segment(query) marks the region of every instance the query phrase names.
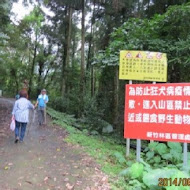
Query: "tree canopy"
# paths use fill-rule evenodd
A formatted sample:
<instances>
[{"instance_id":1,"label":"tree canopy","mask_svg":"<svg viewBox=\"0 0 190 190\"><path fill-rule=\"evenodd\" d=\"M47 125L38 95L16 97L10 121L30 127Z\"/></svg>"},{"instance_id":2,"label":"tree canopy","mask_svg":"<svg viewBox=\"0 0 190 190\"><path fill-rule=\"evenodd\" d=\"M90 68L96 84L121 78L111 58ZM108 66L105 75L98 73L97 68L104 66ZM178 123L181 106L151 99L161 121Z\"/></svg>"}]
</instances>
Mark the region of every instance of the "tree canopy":
<instances>
[{"instance_id":1,"label":"tree canopy","mask_svg":"<svg viewBox=\"0 0 190 190\"><path fill-rule=\"evenodd\" d=\"M12 1L1 1L0 6L1 13L0 18L0 87L6 95L13 96L22 88L24 81L27 81L30 98L35 98L41 88L47 88L51 98L51 105L58 110L73 114L77 117L85 118L90 124L91 128L101 131L103 125L107 122L113 125L118 132L122 133L123 127L124 85L127 81L119 81L118 76L119 54L119 50L136 50L157 51L167 53L168 61L168 82L182 82L189 81L189 63L190 59L189 55L190 33L190 5L186 0L166 1L147 1L108 0L110 1L99 0L77 1L46 0L37 2L31 1L22 1L27 5L27 3L33 3L33 10L16 24L10 21Z\"/></svg>"}]
</instances>

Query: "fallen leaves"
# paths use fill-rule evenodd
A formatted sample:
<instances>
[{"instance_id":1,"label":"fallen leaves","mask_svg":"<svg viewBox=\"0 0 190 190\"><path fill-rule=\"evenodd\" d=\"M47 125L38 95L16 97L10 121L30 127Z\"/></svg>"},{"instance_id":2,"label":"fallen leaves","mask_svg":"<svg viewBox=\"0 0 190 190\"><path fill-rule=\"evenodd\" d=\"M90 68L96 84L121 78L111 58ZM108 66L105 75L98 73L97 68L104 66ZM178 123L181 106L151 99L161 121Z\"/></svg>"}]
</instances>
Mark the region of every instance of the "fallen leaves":
<instances>
[{"instance_id":1,"label":"fallen leaves","mask_svg":"<svg viewBox=\"0 0 190 190\"><path fill-rule=\"evenodd\" d=\"M71 176L75 177L79 177L79 174L71 174Z\"/></svg>"},{"instance_id":2,"label":"fallen leaves","mask_svg":"<svg viewBox=\"0 0 190 190\"><path fill-rule=\"evenodd\" d=\"M69 181L69 178L66 178L62 181L67 182Z\"/></svg>"},{"instance_id":3,"label":"fallen leaves","mask_svg":"<svg viewBox=\"0 0 190 190\"><path fill-rule=\"evenodd\" d=\"M36 167L41 170L45 168L43 167Z\"/></svg>"},{"instance_id":4,"label":"fallen leaves","mask_svg":"<svg viewBox=\"0 0 190 190\"><path fill-rule=\"evenodd\" d=\"M1 175L0 171L0 189L10 189L8 188L2 188L2 185L6 184L10 174L15 177L11 183L18 187L16 189L26 189L30 187L31 189L58 190L71 190L75 189L104 190L109 190L108 177L100 171L100 167L94 160L94 159L88 156L79 145L75 146L71 144L65 143L62 141L65 134L61 135L60 134L63 130L60 129L53 131L51 127L47 126L48 129L40 129L41 131L35 128L35 132L30 134L29 138L26 136L26 142L25 146L14 146L14 138L11 139L13 140L12 144L7 144L3 145L0 149L0 153L3 157L3 163L1 166L2 171L8 175ZM4 134L4 128L2 131L0 128L0 134ZM44 143L39 144L39 140ZM0 114L0 121L1 119L1 112Z\"/></svg>"},{"instance_id":5,"label":"fallen leaves","mask_svg":"<svg viewBox=\"0 0 190 190\"><path fill-rule=\"evenodd\" d=\"M50 177L45 177L44 180L45 183L49 178Z\"/></svg>"},{"instance_id":6,"label":"fallen leaves","mask_svg":"<svg viewBox=\"0 0 190 190\"><path fill-rule=\"evenodd\" d=\"M24 181L27 183L31 185L34 184L30 181Z\"/></svg>"},{"instance_id":7,"label":"fallen leaves","mask_svg":"<svg viewBox=\"0 0 190 190\"><path fill-rule=\"evenodd\" d=\"M13 167L13 163L5 163L4 170L10 170L11 168L12 165Z\"/></svg>"},{"instance_id":8,"label":"fallen leaves","mask_svg":"<svg viewBox=\"0 0 190 190\"><path fill-rule=\"evenodd\" d=\"M80 186L82 183L82 181L78 181L77 180L76 185Z\"/></svg>"},{"instance_id":9,"label":"fallen leaves","mask_svg":"<svg viewBox=\"0 0 190 190\"><path fill-rule=\"evenodd\" d=\"M107 182L108 180L109 179L105 176L100 180L103 182Z\"/></svg>"},{"instance_id":10,"label":"fallen leaves","mask_svg":"<svg viewBox=\"0 0 190 190\"><path fill-rule=\"evenodd\" d=\"M74 187L74 185L72 185L68 183L67 182L66 187L67 189L72 190Z\"/></svg>"},{"instance_id":11,"label":"fallen leaves","mask_svg":"<svg viewBox=\"0 0 190 190\"><path fill-rule=\"evenodd\" d=\"M7 166L6 167L5 165L4 170L9 170L11 168Z\"/></svg>"},{"instance_id":12,"label":"fallen leaves","mask_svg":"<svg viewBox=\"0 0 190 190\"><path fill-rule=\"evenodd\" d=\"M24 179L24 176L22 176L17 179L20 180Z\"/></svg>"}]
</instances>

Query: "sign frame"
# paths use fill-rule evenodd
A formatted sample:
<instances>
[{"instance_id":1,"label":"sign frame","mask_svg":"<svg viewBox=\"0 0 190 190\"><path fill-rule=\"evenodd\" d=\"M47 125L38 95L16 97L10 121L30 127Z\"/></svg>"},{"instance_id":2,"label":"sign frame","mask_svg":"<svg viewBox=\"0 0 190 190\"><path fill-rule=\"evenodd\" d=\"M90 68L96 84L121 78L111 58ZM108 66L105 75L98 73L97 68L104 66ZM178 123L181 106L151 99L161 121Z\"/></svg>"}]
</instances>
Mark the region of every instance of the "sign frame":
<instances>
[{"instance_id":1,"label":"sign frame","mask_svg":"<svg viewBox=\"0 0 190 190\"><path fill-rule=\"evenodd\" d=\"M137 51L125 50L121 50L120 53L119 77L120 80L134 80L147 81L166 82L167 80L167 57L166 53L155 52L147 51Z\"/></svg>"}]
</instances>

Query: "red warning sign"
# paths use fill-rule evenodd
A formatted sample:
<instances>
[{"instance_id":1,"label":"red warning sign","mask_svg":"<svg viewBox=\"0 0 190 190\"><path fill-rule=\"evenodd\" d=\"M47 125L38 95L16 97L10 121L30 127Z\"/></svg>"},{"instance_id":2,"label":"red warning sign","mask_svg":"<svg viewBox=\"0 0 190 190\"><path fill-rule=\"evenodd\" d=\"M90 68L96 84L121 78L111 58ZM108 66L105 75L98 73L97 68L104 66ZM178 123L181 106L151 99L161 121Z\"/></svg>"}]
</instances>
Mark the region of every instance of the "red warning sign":
<instances>
[{"instance_id":1,"label":"red warning sign","mask_svg":"<svg viewBox=\"0 0 190 190\"><path fill-rule=\"evenodd\" d=\"M125 108L125 119L124 137L132 139L141 139L152 140L165 141L186 142L190 143L190 83L173 83L171 84L142 84L126 85Z\"/></svg>"}]
</instances>

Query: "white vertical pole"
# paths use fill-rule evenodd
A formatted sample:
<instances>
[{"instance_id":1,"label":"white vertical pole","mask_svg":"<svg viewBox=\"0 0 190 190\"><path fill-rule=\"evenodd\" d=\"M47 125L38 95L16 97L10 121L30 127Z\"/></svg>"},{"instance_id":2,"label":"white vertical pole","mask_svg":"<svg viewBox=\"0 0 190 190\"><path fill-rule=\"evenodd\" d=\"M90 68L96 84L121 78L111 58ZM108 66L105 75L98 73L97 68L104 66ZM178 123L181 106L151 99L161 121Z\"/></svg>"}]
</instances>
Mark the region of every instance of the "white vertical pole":
<instances>
[{"instance_id":1,"label":"white vertical pole","mask_svg":"<svg viewBox=\"0 0 190 190\"><path fill-rule=\"evenodd\" d=\"M183 169L186 170L187 170L187 169L188 163L187 165L188 157L187 151L188 147L188 144L187 143L183 143Z\"/></svg>"},{"instance_id":2,"label":"white vertical pole","mask_svg":"<svg viewBox=\"0 0 190 190\"><path fill-rule=\"evenodd\" d=\"M126 157L128 157L130 153L130 139L128 137L126 140ZM131 81L130 79L129 84L132 84L132 80Z\"/></svg>"},{"instance_id":3,"label":"white vertical pole","mask_svg":"<svg viewBox=\"0 0 190 190\"><path fill-rule=\"evenodd\" d=\"M126 140L126 157L128 157L130 153L130 139L128 137Z\"/></svg>"},{"instance_id":4,"label":"white vertical pole","mask_svg":"<svg viewBox=\"0 0 190 190\"><path fill-rule=\"evenodd\" d=\"M137 143L136 152L136 158L137 162L140 162L140 158L141 148L141 140L139 139L137 139Z\"/></svg>"}]
</instances>

